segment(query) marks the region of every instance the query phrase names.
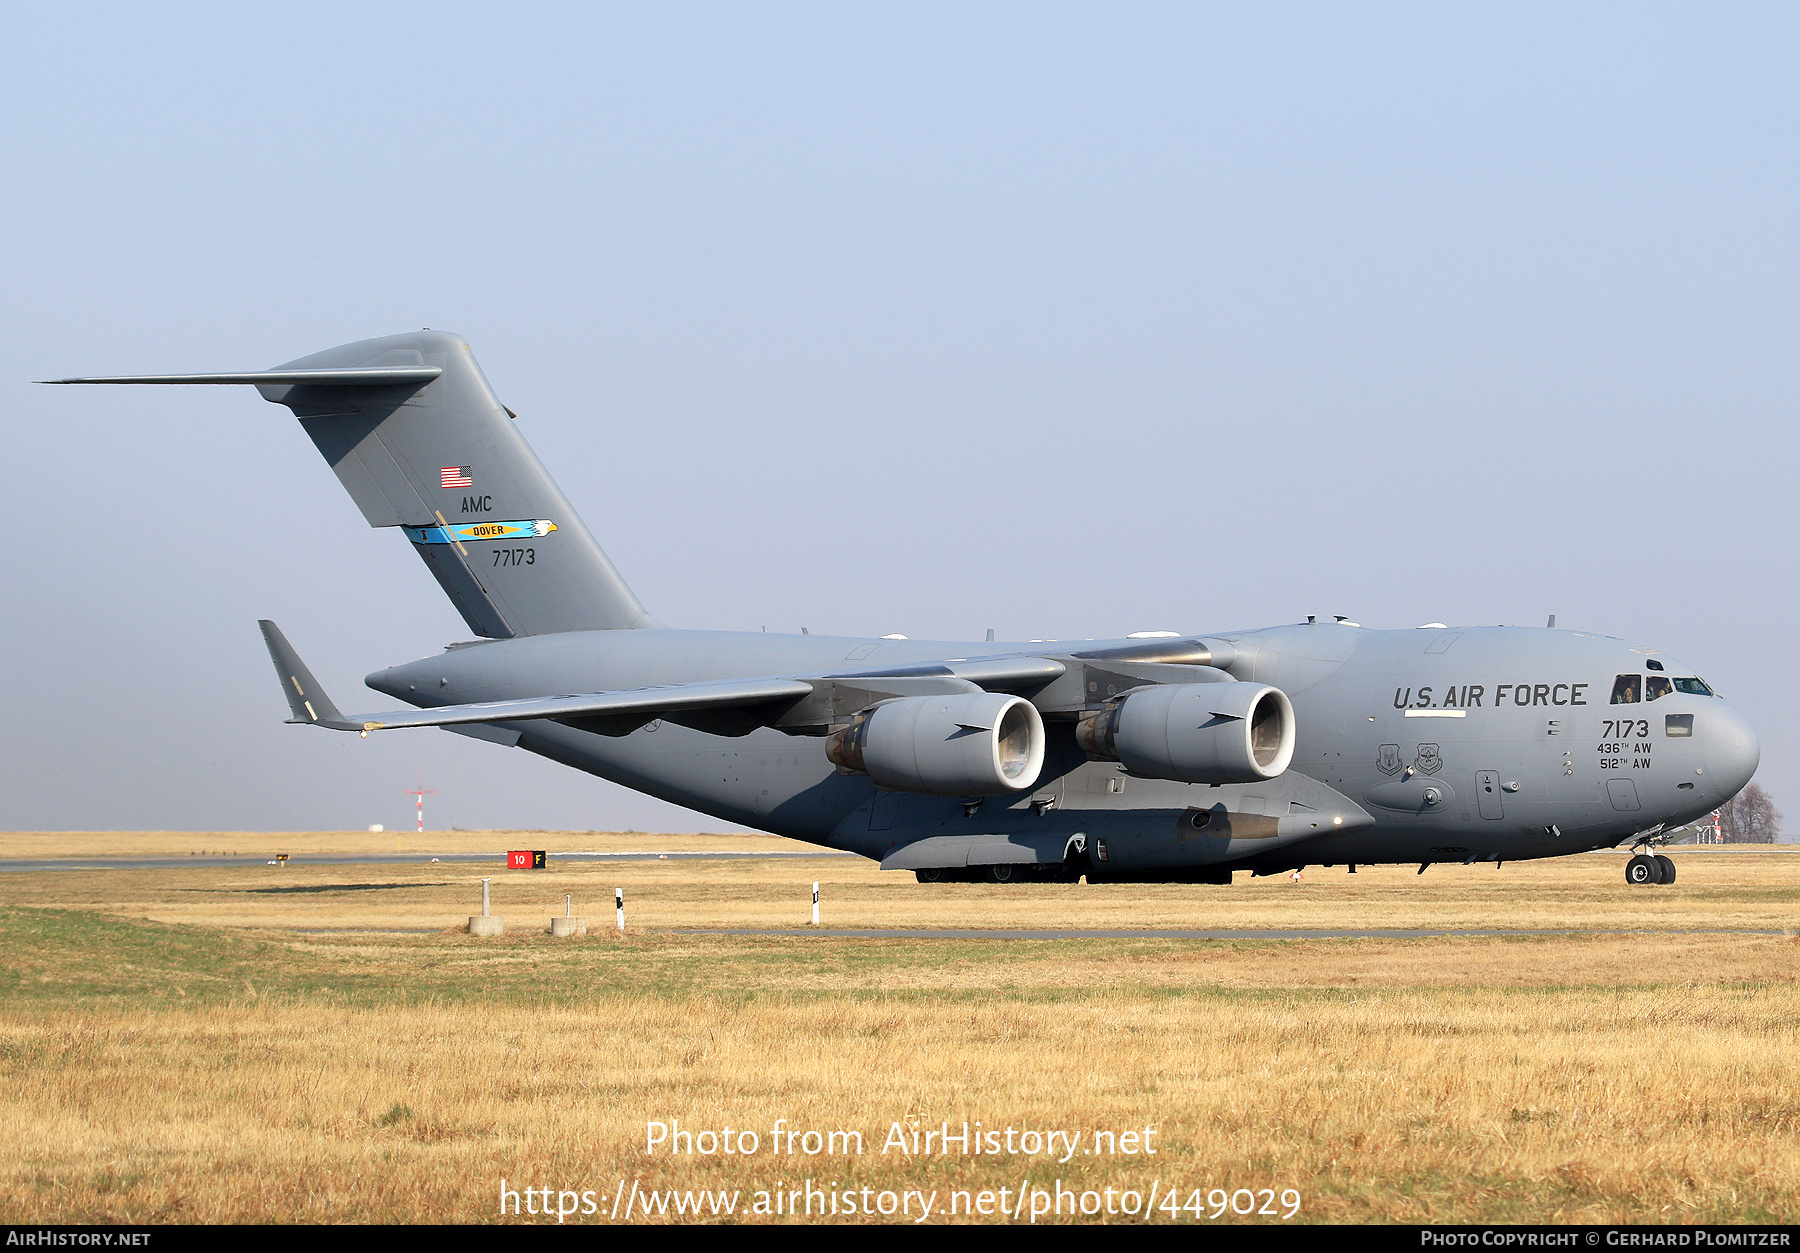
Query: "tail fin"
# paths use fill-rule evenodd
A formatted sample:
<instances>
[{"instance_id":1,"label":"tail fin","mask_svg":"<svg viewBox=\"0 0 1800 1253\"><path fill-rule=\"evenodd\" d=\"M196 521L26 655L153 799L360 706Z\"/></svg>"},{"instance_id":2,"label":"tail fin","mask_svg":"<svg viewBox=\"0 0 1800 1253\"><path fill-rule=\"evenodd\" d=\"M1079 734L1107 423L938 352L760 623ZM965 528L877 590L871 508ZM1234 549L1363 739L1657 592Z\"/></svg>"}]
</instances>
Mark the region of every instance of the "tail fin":
<instances>
[{"instance_id":1,"label":"tail fin","mask_svg":"<svg viewBox=\"0 0 1800 1253\"><path fill-rule=\"evenodd\" d=\"M277 370L436 367L441 374L422 384L376 385L258 384L265 399L290 407L373 527L400 526L474 632L496 638L577 630L655 626L515 427L476 363L468 343L458 335L424 331L349 344L288 363Z\"/></svg>"},{"instance_id":2,"label":"tail fin","mask_svg":"<svg viewBox=\"0 0 1800 1253\"><path fill-rule=\"evenodd\" d=\"M460 335L425 331L348 344L261 372L50 379L56 383L255 384L265 399L291 408L373 527L401 527L474 632L494 639L577 630L655 626L510 420Z\"/></svg>"}]
</instances>

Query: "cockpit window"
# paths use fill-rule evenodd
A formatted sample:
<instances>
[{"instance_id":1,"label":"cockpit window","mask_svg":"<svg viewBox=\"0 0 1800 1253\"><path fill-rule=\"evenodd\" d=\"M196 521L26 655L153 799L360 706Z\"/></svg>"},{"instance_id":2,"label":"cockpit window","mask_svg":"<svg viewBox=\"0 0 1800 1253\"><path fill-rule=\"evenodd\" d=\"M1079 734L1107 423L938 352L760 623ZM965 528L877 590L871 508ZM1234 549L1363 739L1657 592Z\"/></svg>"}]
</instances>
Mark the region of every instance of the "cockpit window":
<instances>
[{"instance_id":1,"label":"cockpit window","mask_svg":"<svg viewBox=\"0 0 1800 1253\"><path fill-rule=\"evenodd\" d=\"M1672 680L1676 691L1686 694L1706 696L1714 696L1713 692L1708 685L1696 677L1685 677Z\"/></svg>"},{"instance_id":2,"label":"cockpit window","mask_svg":"<svg viewBox=\"0 0 1800 1253\"><path fill-rule=\"evenodd\" d=\"M1637 674L1621 674L1616 677L1610 704L1634 704L1640 702L1642 677Z\"/></svg>"},{"instance_id":3,"label":"cockpit window","mask_svg":"<svg viewBox=\"0 0 1800 1253\"><path fill-rule=\"evenodd\" d=\"M1670 694L1673 689L1671 679L1661 675L1651 675L1646 678L1645 691L1645 702L1651 702Z\"/></svg>"},{"instance_id":4,"label":"cockpit window","mask_svg":"<svg viewBox=\"0 0 1800 1253\"><path fill-rule=\"evenodd\" d=\"M1648 670L1660 672L1664 670L1664 666L1662 662L1654 659L1647 659L1645 665Z\"/></svg>"},{"instance_id":5,"label":"cockpit window","mask_svg":"<svg viewBox=\"0 0 1800 1253\"><path fill-rule=\"evenodd\" d=\"M1694 714L1667 714L1665 718L1665 735L1670 738L1691 738L1693 734Z\"/></svg>"}]
</instances>

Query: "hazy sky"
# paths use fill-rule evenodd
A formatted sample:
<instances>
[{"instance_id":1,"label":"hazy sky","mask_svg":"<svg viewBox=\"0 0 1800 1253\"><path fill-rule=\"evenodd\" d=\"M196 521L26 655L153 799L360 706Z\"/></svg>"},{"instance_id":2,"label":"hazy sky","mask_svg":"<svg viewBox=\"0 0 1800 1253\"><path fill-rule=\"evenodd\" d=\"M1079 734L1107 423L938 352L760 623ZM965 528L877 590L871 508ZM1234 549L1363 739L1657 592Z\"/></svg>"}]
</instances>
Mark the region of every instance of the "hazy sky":
<instances>
[{"instance_id":1,"label":"hazy sky","mask_svg":"<svg viewBox=\"0 0 1800 1253\"><path fill-rule=\"evenodd\" d=\"M0 396L15 449L0 716L5 828L312 829L406 824L421 771L432 825L713 830L721 825L528 756L433 730L357 739L291 727L254 620L274 617L346 709L379 700L360 678L469 634L402 537L369 529L290 414L246 389L48 389L26 381L72 374L258 368L347 341L430 326L466 334L504 402L649 610L668 625L948 638L1113 636L1140 629L1221 630L1340 612L1372 627L1545 622L1631 638L1671 651L1746 711L1765 746L1761 780L1800 827L1794 633L1800 6L1781 4L413 6L12 5L0 51Z\"/></svg>"}]
</instances>

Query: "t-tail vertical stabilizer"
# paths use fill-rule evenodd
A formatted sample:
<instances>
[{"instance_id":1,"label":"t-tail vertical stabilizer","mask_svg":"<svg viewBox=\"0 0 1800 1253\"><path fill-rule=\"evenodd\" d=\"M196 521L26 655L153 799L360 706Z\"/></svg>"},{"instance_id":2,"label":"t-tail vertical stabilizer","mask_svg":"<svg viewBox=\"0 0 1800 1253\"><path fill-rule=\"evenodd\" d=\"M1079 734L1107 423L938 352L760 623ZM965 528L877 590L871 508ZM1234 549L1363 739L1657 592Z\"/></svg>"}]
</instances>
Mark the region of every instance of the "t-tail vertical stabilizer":
<instances>
[{"instance_id":1,"label":"t-tail vertical stabilizer","mask_svg":"<svg viewBox=\"0 0 1800 1253\"><path fill-rule=\"evenodd\" d=\"M421 386L258 385L265 398L291 408L374 527L400 526L470 626L479 635L499 638L574 630L642 627L653 624L533 452L490 387L465 340L454 334L424 331L349 344L285 364L281 371L365 367L438 367L442 374Z\"/></svg>"},{"instance_id":2,"label":"t-tail vertical stabilizer","mask_svg":"<svg viewBox=\"0 0 1800 1253\"><path fill-rule=\"evenodd\" d=\"M423 331L347 344L264 371L54 380L69 383L254 384L266 399L292 409L372 527L400 527L474 632L493 639L577 630L637 628L655 626L521 435L488 384L467 342L455 334Z\"/></svg>"}]
</instances>

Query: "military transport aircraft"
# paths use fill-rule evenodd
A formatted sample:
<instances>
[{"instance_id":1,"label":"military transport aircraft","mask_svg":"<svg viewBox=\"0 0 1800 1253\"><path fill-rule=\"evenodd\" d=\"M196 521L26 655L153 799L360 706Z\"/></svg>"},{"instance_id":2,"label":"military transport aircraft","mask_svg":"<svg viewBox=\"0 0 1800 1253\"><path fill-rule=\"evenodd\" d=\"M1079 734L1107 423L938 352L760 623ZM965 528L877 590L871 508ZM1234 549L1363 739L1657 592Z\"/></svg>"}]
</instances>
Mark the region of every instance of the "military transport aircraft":
<instances>
[{"instance_id":1,"label":"military transport aircraft","mask_svg":"<svg viewBox=\"0 0 1800 1253\"><path fill-rule=\"evenodd\" d=\"M1228 882L1236 869L1265 875L1308 865L1495 863L1629 845L1628 882L1671 883L1675 865L1652 849L1738 793L1759 765L1759 743L1746 721L1684 663L1615 638L1568 630L1487 627L1368 630L1346 620L1079 643L957 643L669 629L651 619L525 442L460 336L426 331L353 343L259 372L54 380L61 383L248 384L291 409L372 526L400 529L479 639L367 676L367 685L410 708L342 714L272 621L261 625L295 722L357 733L434 726L532 752L721 819L864 855L929 882L949 879Z\"/></svg>"}]
</instances>

